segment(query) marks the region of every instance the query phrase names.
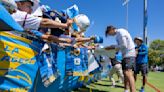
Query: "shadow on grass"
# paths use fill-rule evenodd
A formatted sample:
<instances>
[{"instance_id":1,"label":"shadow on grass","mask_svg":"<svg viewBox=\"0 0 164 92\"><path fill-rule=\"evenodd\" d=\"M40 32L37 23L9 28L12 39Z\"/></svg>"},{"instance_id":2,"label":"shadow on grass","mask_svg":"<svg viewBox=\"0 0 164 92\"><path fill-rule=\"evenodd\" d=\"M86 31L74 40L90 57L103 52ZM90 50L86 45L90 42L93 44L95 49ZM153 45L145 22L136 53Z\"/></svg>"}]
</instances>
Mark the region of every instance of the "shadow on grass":
<instances>
[{"instance_id":1,"label":"shadow on grass","mask_svg":"<svg viewBox=\"0 0 164 92\"><path fill-rule=\"evenodd\" d=\"M116 88L123 88L124 90L124 86L119 85L115 85Z\"/></svg>"},{"instance_id":2,"label":"shadow on grass","mask_svg":"<svg viewBox=\"0 0 164 92\"><path fill-rule=\"evenodd\" d=\"M101 91L97 89L85 87L86 88L82 87L84 88L80 88L79 87L78 92L109 92L107 91Z\"/></svg>"},{"instance_id":3,"label":"shadow on grass","mask_svg":"<svg viewBox=\"0 0 164 92\"><path fill-rule=\"evenodd\" d=\"M113 86L109 83L112 83L108 81L110 80L101 80L100 82L96 82L89 84L91 85L85 86L84 86L73 91L74 92L109 92L111 91L107 91L102 89L101 90L98 88L96 87L106 87L104 88L109 87L113 88L111 87ZM124 86L120 85L115 85L114 89L115 88L119 88L124 89ZM108 83L102 83L102 81L106 82Z\"/></svg>"},{"instance_id":4,"label":"shadow on grass","mask_svg":"<svg viewBox=\"0 0 164 92\"><path fill-rule=\"evenodd\" d=\"M96 84L94 85L106 86L107 87L111 87L113 85L107 84L102 84L97 82L93 84ZM124 86L119 85L115 85L115 88L124 88Z\"/></svg>"},{"instance_id":5,"label":"shadow on grass","mask_svg":"<svg viewBox=\"0 0 164 92\"><path fill-rule=\"evenodd\" d=\"M83 86L80 88L75 89L71 92L110 92L108 91L104 91L96 89L96 87L95 86L91 84L92 85L87 86Z\"/></svg>"},{"instance_id":6,"label":"shadow on grass","mask_svg":"<svg viewBox=\"0 0 164 92\"><path fill-rule=\"evenodd\" d=\"M111 80L101 80L99 81L106 82L111 82Z\"/></svg>"},{"instance_id":7,"label":"shadow on grass","mask_svg":"<svg viewBox=\"0 0 164 92\"><path fill-rule=\"evenodd\" d=\"M106 85L97 83L93 83L95 84L92 84L88 86L84 86L80 88L74 90L73 92L111 92L109 91L98 90L96 87L98 85L108 87L112 87L112 85ZM119 88L123 89L124 87L120 85L116 85L115 88Z\"/></svg>"},{"instance_id":8,"label":"shadow on grass","mask_svg":"<svg viewBox=\"0 0 164 92\"><path fill-rule=\"evenodd\" d=\"M110 86L110 84L104 84L97 82L93 83L96 85L106 86Z\"/></svg>"}]
</instances>

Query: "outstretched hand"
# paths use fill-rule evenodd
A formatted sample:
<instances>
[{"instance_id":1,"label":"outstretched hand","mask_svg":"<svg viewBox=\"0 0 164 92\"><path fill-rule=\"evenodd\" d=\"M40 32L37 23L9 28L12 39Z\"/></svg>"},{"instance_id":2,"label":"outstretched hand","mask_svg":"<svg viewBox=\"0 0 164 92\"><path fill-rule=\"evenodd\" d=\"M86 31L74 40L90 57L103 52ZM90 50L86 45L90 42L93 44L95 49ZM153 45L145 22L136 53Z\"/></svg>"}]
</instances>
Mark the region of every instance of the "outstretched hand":
<instances>
[{"instance_id":1,"label":"outstretched hand","mask_svg":"<svg viewBox=\"0 0 164 92\"><path fill-rule=\"evenodd\" d=\"M67 24L66 22L68 28L69 27L72 25L73 21L72 19L67 19Z\"/></svg>"}]
</instances>

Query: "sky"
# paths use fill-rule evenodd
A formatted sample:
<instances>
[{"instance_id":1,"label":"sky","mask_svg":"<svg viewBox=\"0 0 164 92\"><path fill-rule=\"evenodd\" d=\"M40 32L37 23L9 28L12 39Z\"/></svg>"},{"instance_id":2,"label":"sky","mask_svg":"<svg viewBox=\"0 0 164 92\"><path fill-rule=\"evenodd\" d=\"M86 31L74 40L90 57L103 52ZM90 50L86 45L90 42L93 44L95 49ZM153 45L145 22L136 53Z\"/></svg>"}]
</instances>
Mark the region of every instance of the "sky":
<instances>
[{"instance_id":1,"label":"sky","mask_svg":"<svg viewBox=\"0 0 164 92\"><path fill-rule=\"evenodd\" d=\"M91 22L91 24L87 31L85 33L86 36L96 35L100 36L104 38L104 42L103 45L106 46L117 43L116 42L115 39L115 37L108 37L106 38L104 34L105 34L105 30L107 25L112 25L116 27L117 28L126 28L126 7L121 5L125 1L123 0L41 0L41 3L45 5L49 5L51 8L59 11L67 8L75 4L78 6L81 14L86 14L89 18ZM147 26L148 30L148 40L149 44L152 40L159 39L164 40L164 29L163 31L164 23L164 0L148 0L148 10L147 8L148 14L148 22ZM129 8L128 9L128 30L132 37L133 38L137 36L143 36L143 1L145 0L130 0L128 4Z\"/></svg>"}]
</instances>

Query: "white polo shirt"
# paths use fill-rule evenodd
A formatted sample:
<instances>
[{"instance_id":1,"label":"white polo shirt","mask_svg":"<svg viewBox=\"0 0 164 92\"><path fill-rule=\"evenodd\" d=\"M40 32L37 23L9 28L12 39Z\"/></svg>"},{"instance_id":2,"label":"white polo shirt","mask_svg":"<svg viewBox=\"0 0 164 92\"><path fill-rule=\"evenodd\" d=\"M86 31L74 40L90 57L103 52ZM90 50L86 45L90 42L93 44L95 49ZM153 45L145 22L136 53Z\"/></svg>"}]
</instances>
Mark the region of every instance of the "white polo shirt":
<instances>
[{"instance_id":1,"label":"white polo shirt","mask_svg":"<svg viewBox=\"0 0 164 92\"><path fill-rule=\"evenodd\" d=\"M39 28L42 18L34 16L35 15L28 14L25 12L18 10L17 9L16 13L14 13L10 16L14 17L12 18L16 20L15 21L19 23L25 30L37 30ZM25 22L25 24L23 27L23 23ZM26 20L25 18L26 16Z\"/></svg>"},{"instance_id":2,"label":"white polo shirt","mask_svg":"<svg viewBox=\"0 0 164 92\"><path fill-rule=\"evenodd\" d=\"M118 45L117 48L119 48L121 51L123 55L123 58L130 57L136 57L135 48L134 42L133 42L132 38L127 30L123 29L116 29L116 40Z\"/></svg>"}]
</instances>

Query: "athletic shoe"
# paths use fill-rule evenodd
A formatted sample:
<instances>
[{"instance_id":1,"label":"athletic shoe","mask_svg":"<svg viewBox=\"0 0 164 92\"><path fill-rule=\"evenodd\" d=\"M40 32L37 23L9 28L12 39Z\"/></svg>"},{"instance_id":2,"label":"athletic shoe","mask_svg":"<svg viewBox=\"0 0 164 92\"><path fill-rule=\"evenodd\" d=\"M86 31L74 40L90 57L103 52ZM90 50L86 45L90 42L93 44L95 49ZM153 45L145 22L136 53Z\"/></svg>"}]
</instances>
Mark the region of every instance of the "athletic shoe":
<instances>
[{"instance_id":1,"label":"athletic shoe","mask_svg":"<svg viewBox=\"0 0 164 92\"><path fill-rule=\"evenodd\" d=\"M143 87L142 89L141 87L140 92L145 92Z\"/></svg>"}]
</instances>

